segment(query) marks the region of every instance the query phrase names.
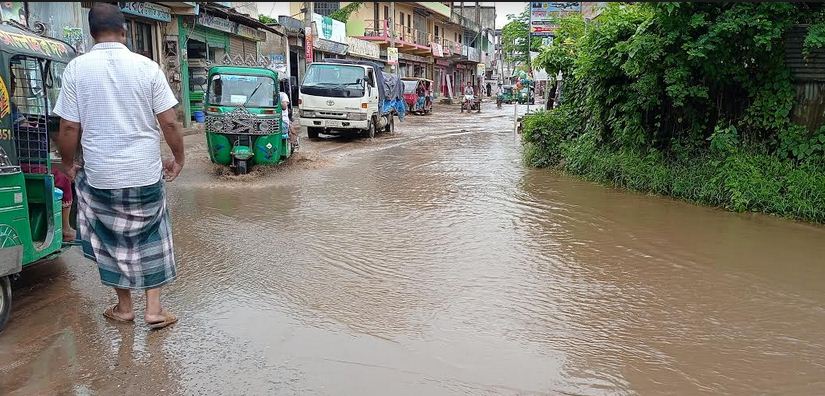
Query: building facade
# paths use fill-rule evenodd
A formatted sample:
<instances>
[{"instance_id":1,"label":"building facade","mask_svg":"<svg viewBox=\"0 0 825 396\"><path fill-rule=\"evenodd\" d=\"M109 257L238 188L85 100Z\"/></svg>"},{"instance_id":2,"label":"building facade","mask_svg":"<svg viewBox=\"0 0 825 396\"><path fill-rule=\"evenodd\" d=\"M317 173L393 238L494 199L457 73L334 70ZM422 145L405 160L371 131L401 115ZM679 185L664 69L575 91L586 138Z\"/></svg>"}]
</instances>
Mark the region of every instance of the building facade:
<instances>
[{"instance_id":1,"label":"building facade","mask_svg":"<svg viewBox=\"0 0 825 396\"><path fill-rule=\"evenodd\" d=\"M436 96L453 97L467 81L479 88L484 85L484 80L492 76L493 47L492 42L495 19L495 7L491 5L475 7L461 7L461 3L441 2L365 2L351 15L346 23L346 54L338 56L349 58L361 58L375 60L376 51L386 70L404 77L421 77L434 80ZM346 2L331 3L324 1L322 12L317 8L320 2L315 2L315 14L329 13L350 3ZM290 6L290 13L301 19L303 3L293 2ZM397 49L397 64L388 63L389 48ZM318 31L317 17L314 17L316 27Z\"/></svg>"}]
</instances>

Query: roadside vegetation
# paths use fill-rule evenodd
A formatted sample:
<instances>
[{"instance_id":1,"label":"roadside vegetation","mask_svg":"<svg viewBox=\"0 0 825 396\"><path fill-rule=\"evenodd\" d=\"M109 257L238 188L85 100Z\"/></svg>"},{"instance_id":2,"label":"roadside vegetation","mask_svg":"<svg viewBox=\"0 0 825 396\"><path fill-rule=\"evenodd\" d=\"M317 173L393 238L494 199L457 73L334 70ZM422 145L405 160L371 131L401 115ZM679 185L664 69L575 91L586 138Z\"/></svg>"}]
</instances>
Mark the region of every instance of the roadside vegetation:
<instances>
[{"instance_id":1,"label":"roadside vegetation","mask_svg":"<svg viewBox=\"0 0 825 396\"><path fill-rule=\"evenodd\" d=\"M564 78L561 107L524 118L525 160L532 166L557 168L590 180L739 211L758 211L820 223L825 223L825 126L811 130L790 121L795 93L790 73L784 62L784 35L794 24L810 23L803 50L806 55L825 45L825 13L821 5L809 3L640 3L629 5L611 4L597 20L586 23L579 15L559 20L560 28L552 44L543 47L533 66L547 69L551 76L562 70Z\"/></svg>"}]
</instances>

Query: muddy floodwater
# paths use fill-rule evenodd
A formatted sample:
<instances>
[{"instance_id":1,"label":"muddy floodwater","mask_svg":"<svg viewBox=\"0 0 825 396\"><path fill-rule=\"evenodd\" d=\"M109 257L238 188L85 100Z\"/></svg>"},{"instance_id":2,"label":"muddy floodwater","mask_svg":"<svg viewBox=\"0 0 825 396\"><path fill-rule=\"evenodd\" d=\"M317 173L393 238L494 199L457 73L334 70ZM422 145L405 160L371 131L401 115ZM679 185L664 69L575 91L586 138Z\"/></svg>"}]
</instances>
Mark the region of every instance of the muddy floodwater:
<instances>
[{"instance_id":1,"label":"muddy floodwater","mask_svg":"<svg viewBox=\"0 0 825 396\"><path fill-rule=\"evenodd\" d=\"M182 318L174 327L151 333L142 325L114 325L100 315L115 297L99 283L96 267L74 250L55 261L30 268L15 282L12 320L0 337L0 394L242 394L379 395L528 394L825 394L825 228L760 215L736 214L667 199L608 188L549 171L523 167L519 143L513 133L513 108L485 104L482 114L459 114L458 107L438 106L432 116L409 116L392 135L369 140L336 138L306 143L288 165L239 178L223 176L207 160L202 136L186 137L188 160L182 177L168 185L180 279L165 291L165 304Z\"/></svg>"}]
</instances>

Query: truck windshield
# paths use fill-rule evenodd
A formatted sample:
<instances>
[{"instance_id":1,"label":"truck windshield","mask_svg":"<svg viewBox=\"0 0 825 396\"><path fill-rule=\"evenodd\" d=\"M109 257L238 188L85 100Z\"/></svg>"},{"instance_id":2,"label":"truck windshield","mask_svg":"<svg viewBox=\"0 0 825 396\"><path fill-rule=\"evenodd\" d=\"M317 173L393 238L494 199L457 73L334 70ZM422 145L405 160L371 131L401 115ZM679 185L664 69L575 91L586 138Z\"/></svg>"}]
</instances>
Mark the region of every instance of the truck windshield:
<instances>
[{"instance_id":1,"label":"truck windshield","mask_svg":"<svg viewBox=\"0 0 825 396\"><path fill-rule=\"evenodd\" d=\"M275 81L269 77L225 74L219 74L213 76L209 86L209 103L218 106L237 106L246 105L246 107L276 107L274 98L277 93L275 90Z\"/></svg>"},{"instance_id":2,"label":"truck windshield","mask_svg":"<svg viewBox=\"0 0 825 396\"><path fill-rule=\"evenodd\" d=\"M302 92L310 95L338 97L362 97L364 94L364 87L365 71L363 67L355 66L332 64L317 64L311 64L307 71L305 78L301 87Z\"/></svg>"}]
</instances>

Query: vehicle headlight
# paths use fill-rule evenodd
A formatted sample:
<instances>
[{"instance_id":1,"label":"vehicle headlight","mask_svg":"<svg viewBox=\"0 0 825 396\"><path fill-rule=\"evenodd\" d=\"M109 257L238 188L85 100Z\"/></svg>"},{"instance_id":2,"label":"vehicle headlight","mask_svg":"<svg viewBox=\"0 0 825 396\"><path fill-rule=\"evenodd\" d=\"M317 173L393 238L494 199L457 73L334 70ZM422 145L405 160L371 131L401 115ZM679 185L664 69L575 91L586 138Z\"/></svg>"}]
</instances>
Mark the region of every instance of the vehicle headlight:
<instances>
[{"instance_id":1,"label":"vehicle headlight","mask_svg":"<svg viewBox=\"0 0 825 396\"><path fill-rule=\"evenodd\" d=\"M367 115L366 113L356 112L351 112L349 113L348 114L348 119L356 121L363 121L367 119Z\"/></svg>"},{"instance_id":2,"label":"vehicle headlight","mask_svg":"<svg viewBox=\"0 0 825 396\"><path fill-rule=\"evenodd\" d=\"M301 116L307 118L312 118L316 116L315 111L307 110L301 110Z\"/></svg>"}]
</instances>

